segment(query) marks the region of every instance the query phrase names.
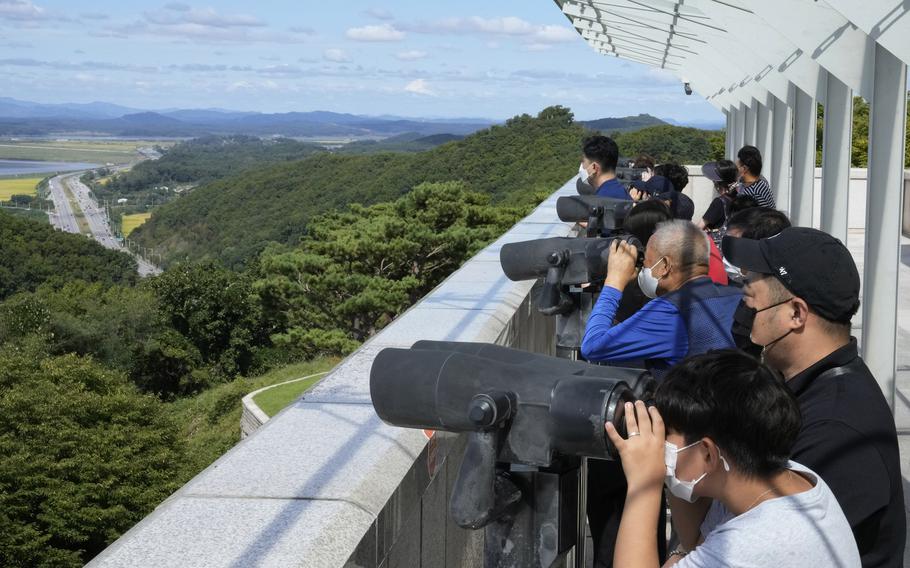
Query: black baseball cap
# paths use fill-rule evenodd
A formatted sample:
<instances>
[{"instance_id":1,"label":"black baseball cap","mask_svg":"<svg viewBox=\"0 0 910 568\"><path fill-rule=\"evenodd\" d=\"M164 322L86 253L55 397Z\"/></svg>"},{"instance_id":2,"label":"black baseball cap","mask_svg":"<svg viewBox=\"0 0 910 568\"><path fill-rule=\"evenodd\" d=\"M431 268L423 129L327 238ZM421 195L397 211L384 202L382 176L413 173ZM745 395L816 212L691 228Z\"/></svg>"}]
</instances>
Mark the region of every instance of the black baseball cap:
<instances>
[{"instance_id":1,"label":"black baseball cap","mask_svg":"<svg viewBox=\"0 0 910 568\"><path fill-rule=\"evenodd\" d=\"M759 240L730 237L724 237L722 244L723 255L729 262L742 270L775 276L793 295L803 299L817 313L829 321L848 323L859 307L860 278L853 257L843 243L829 234L812 228L790 227L771 237Z\"/></svg>"},{"instance_id":2,"label":"black baseball cap","mask_svg":"<svg viewBox=\"0 0 910 568\"><path fill-rule=\"evenodd\" d=\"M668 178L661 176L652 176L646 181L637 180L630 183L631 187L637 189L653 196L669 199L672 194L675 190L671 182Z\"/></svg>"}]
</instances>

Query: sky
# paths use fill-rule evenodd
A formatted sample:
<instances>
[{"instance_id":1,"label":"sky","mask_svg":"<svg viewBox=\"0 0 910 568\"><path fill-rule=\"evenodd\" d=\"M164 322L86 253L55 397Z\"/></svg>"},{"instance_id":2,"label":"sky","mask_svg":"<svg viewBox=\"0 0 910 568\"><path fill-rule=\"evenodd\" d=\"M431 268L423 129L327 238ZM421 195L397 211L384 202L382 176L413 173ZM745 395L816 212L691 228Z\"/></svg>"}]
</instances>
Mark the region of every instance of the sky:
<instances>
[{"instance_id":1,"label":"sky","mask_svg":"<svg viewBox=\"0 0 910 568\"><path fill-rule=\"evenodd\" d=\"M423 0L316 2L309 0L218 1L205 3L137 0L0 0L0 96L45 103L106 101L142 109L213 108L266 112L326 110L359 114L441 118L472 117L501 120L522 113L535 113L555 103L571 108L579 120L644 113L682 121L722 121L722 114L696 94L687 97L679 80L665 72L596 53L580 37L552 0L464 0L444 2Z\"/></svg>"}]
</instances>

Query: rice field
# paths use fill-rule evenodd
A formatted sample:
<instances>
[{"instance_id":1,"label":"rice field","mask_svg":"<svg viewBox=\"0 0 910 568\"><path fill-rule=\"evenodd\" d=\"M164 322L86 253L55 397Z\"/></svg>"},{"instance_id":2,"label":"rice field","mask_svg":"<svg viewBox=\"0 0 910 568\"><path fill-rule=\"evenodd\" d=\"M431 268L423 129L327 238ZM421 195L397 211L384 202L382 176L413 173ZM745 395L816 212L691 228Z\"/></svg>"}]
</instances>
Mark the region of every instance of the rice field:
<instances>
[{"instance_id":1,"label":"rice field","mask_svg":"<svg viewBox=\"0 0 910 568\"><path fill-rule=\"evenodd\" d=\"M122 232L125 238L135 229L147 221L150 217L152 213L139 213L137 214L123 215L122 220Z\"/></svg>"},{"instance_id":2,"label":"rice field","mask_svg":"<svg viewBox=\"0 0 910 568\"><path fill-rule=\"evenodd\" d=\"M36 178L18 178L0 179L0 201L9 201L13 195L36 195L36 185L44 178L38 177Z\"/></svg>"}]
</instances>

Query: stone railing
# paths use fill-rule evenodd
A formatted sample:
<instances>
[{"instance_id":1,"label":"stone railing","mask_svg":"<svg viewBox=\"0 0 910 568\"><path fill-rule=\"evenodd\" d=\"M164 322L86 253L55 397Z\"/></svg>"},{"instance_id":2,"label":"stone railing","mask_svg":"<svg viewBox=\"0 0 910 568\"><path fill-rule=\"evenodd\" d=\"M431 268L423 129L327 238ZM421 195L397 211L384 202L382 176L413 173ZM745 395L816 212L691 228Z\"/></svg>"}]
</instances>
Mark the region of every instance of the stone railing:
<instances>
[{"instance_id":1,"label":"stone railing","mask_svg":"<svg viewBox=\"0 0 910 568\"><path fill-rule=\"evenodd\" d=\"M531 301L533 282L510 282L501 271L498 253L504 243L570 234L572 226L557 220L555 205L557 196L575 194L574 178L518 224L460 268L424 298L338 366L300 400L283 410L174 494L94 560L89 566L158 567L213 566L236 567L279 567L478 566L483 546L483 531L463 531L449 520L447 506L464 439L441 432L429 439L423 431L394 428L380 422L372 407L369 394L369 371L374 357L383 347L407 347L421 339L492 342L542 353L553 352L554 321L539 314Z\"/></svg>"}]
</instances>

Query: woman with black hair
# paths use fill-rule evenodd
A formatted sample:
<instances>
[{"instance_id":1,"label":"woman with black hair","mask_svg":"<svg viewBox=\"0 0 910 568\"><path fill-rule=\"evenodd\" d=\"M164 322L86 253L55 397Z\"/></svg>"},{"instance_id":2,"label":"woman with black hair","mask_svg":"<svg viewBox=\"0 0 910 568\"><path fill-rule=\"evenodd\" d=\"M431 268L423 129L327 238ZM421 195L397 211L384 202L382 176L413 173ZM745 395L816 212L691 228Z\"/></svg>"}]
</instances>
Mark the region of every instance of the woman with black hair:
<instances>
[{"instance_id":1,"label":"woman with black hair","mask_svg":"<svg viewBox=\"0 0 910 568\"><path fill-rule=\"evenodd\" d=\"M736 194L738 170L734 162L727 160L706 163L702 167L702 171L705 177L713 182L717 195L707 209L698 223L699 228L708 231L715 231L722 228L730 214L730 207Z\"/></svg>"}]
</instances>

